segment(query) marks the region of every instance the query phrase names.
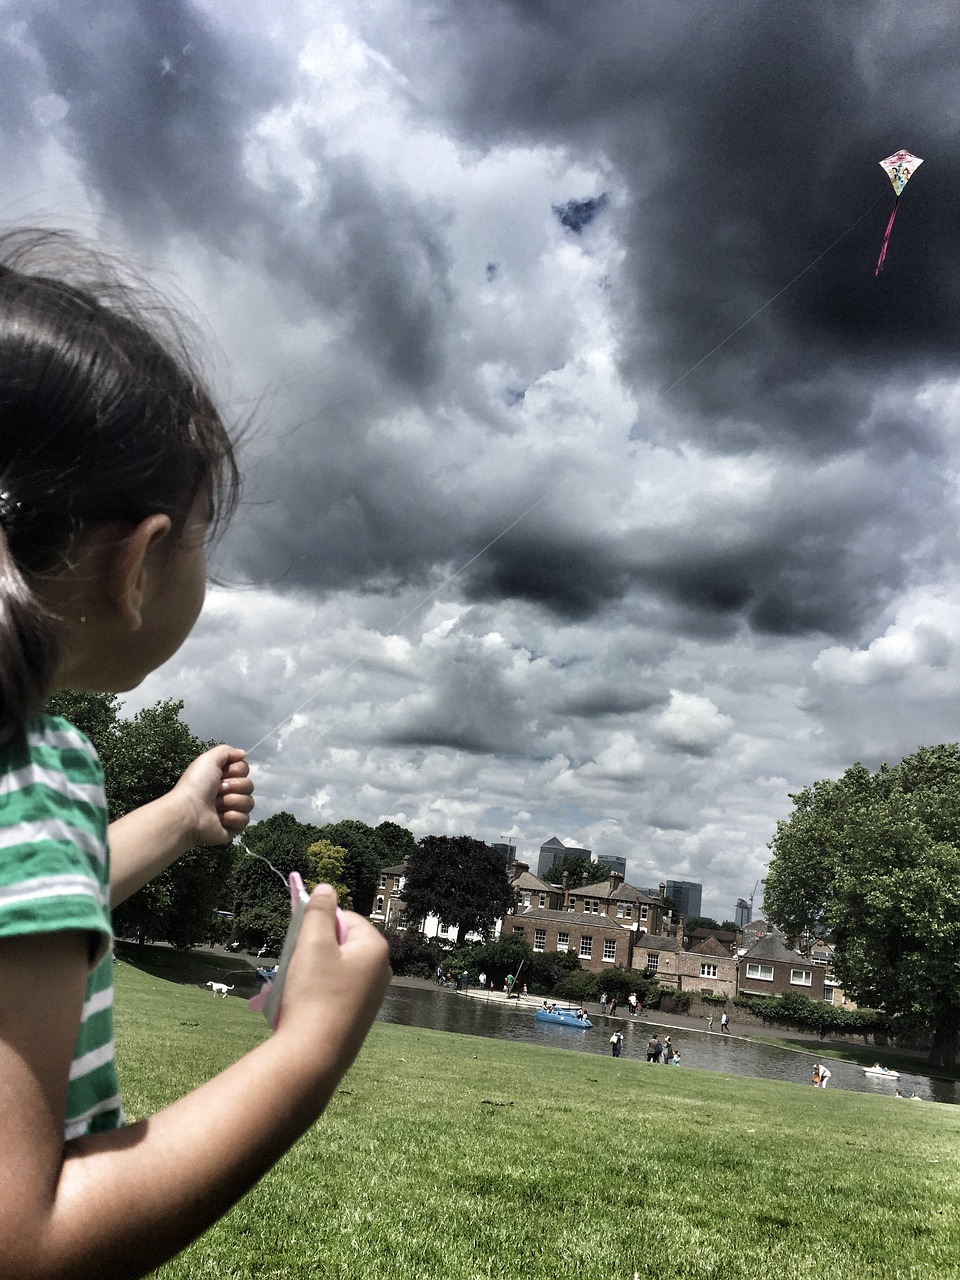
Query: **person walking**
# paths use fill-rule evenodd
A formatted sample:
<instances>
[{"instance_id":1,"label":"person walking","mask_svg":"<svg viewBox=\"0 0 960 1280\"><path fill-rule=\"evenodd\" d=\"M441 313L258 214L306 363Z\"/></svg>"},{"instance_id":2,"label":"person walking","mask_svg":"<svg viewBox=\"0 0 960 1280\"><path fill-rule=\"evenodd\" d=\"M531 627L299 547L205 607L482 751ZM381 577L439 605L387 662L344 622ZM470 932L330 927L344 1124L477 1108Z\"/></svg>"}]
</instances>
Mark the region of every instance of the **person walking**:
<instances>
[{"instance_id":1,"label":"person walking","mask_svg":"<svg viewBox=\"0 0 960 1280\"><path fill-rule=\"evenodd\" d=\"M654 1062L656 1059L656 1055L657 1043L656 1038L652 1036L648 1041L646 1047L646 1058L647 1062Z\"/></svg>"},{"instance_id":2,"label":"person walking","mask_svg":"<svg viewBox=\"0 0 960 1280\"><path fill-rule=\"evenodd\" d=\"M600 1014L605 1015L607 1011L607 1007L608 997L606 992L603 992L600 997Z\"/></svg>"},{"instance_id":3,"label":"person walking","mask_svg":"<svg viewBox=\"0 0 960 1280\"><path fill-rule=\"evenodd\" d=\"M707 1019L707 1030L712 1033L713 1029L714 1021L714 1015L710 1014Z\"/></svg>"},{"instance_id":4,"label":"person walking","mask_svg":"<svg viewBox=\"0 0 960 1280\"><path fill-rule=\"evenodd\" d=\"M486 984L486 972L481 972L478 976L478 981L481 991L485 990Z\"/></svg>"},{"instance_id":5,"label":"person walking","mask_svg":"<svg viewBox=\"0 0 960 1280\"><path fill-rule=\"evenodd\" d=\"M615 1016L617 1010L618 1004L616 996L615 995L611 997L610 1002L609 1013L611 1017Z\"/></svg>"},{"instance_id":6,"label":"person walking","mask_svg":"<svg viewBox=\"0 0 960 1280\"><path fill-rule=\"evenodd\" d=\"M674 1052L670 1036L667 1036L663 1045L662 1054L662 1060L665 1065L671 1065L673 1060Z\"/></svg>"},{"instance_id":7,"label":"person walking","mask_svg":"<svg viewBox=\"0 0 960 1280\"><path fill-rule=\"evenodd\" d=\"M725 1010L721 1016L721 1021L720 1025L722 1034L729 1034L729 1019Z\"/></svg>"},{"instance_id":8,"label":"person walking","mask_svg":"<svg viewBox=\"0 0 960 1280\"><path fill-rule=\"evenodd\" d=\"M635 1017L637 1010L637 996L635 992L631 992L628 997L627 1001L630 1011L631 1017Z\"/></svg>"},{"instance_id":9,"label":"person walking","mask_svg":"<svg viewBox=\"0 0 960 1280\"><path fill-rule=\"evenodd\" d=\"M622 1052L623 1034L619 1031L615 1031L610 1038L611 1052L614 1057L619 1058Z\"/></svg>"}]
</instances>

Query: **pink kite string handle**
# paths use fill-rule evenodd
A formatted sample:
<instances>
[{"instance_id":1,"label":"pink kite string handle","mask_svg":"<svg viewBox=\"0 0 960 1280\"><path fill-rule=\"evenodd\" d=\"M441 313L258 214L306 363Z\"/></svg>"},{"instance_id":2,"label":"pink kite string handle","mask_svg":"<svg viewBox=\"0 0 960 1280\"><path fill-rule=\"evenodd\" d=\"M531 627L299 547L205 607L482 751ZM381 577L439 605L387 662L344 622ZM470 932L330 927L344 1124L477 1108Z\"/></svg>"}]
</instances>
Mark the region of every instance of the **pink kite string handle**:
<instances>
[{"instance_id":1,"label":"pink kite string handle","mask_svg":"<svg viewBox=\"0 0 960 1280\"><path fill-rule=\"evenodd\" d=\"M259 993L248 1001L248 1008L258 1012L262 1012L275 1031L279 1023L282 995L287 970L294 951L300 927L310 897L298 872L292 872L289 876L291 916L277 968L272 981L265 982ZM336 927L338 944L343 944L347 932L345 917L339 906L336 911Z\"/></svg>"},{"instance_id":2,"label":"pink kite string handle","mask_svg":"<svg viewBox=\"0 0 960 1280\"><path fill-rule=\"evenodd\" d=\"M899 196L897 196L886 229L877 265L875 272L875 276L879 275L884 263L891 234L899 203Z\"/></svg>"}]
</instances>

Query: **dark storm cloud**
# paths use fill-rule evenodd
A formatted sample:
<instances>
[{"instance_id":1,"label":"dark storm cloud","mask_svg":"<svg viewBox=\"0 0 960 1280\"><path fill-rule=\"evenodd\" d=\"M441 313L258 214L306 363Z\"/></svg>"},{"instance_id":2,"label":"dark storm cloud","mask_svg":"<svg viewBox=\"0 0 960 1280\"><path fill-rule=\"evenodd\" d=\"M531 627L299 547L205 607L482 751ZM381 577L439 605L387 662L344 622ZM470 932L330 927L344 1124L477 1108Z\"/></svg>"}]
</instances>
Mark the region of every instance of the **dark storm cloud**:
<instances>
[{"instance_id":1,"label":"dark storm cloud","mask_svg":"<svg viewBox=\"0 0 960 1280\"><path fill-rule=\"evenodd\" d=\"M91 183L111 207L138 234L154 238L171 231L200 230L217 246L239 248L238 238L255 204L242 176L242 141L250 122L284 96L283 64L270 56L269 46L236 44L228 52L199 11L184 0L135 0L115 6L99 0L70 0L70 4L30 0L16 7L28 41L45 70L49 88L69 105L64 127L78 145Z\"/></svg>"},{"instance_id":2,"label":"dark storm cloud","mask_svg":"<svg viewBox=\"0 0 960 1280\"><path fill-rule=\"evenodd\" d=\"M664 692L633 688L621 680L609 686L598 686L585 690L574 696L558 702L553 708L554 713L561 718L571 716L588 720L617 716L627 716L665 704L669 700Z\"/></svg>"},{"instance_id":3,"label":"dark storm cloud","mask_svg":"<svg viewBox=\"0 0 960 1280\"><path fill-rule=\"evenodd\" d=\"M811 452L842 450L858 437L876 385L912 379L933 366L949 373L958 367L955 321L960 283L954 226L960 201L960 153L954 107L960 76L960 12L926 0L894 24L889 4L850 5L811 0L786 6L745 0L719 5L530 4L518 1L482 6L433 6L434 48L445 50L448 71L421 88L453 115L463 133L479 146L524 136L563 143L587 157L602 152L615 163L624 181L624 237L636 292L622 300L634 330L622 353L630 377L666 387L682 378L671 400L698 415L705 440L719 449L755 447L759 437ZM872 271L894 194L877 161L902 145L927 161L906 189L885 272L876 280ZM872 208L838 246L700 370L683 377L690 368ZM717 434L718 414L749 425Z\"/></svg>"},{"instance_id":4,"label":"dark storm cloud","mask_svg":"<svg viewBox=\"0 0 960 1280\"><path fill-rule=\"evenodd\" d=\"M444 253L430 215L401 193L375 188L356 160L331 154L326 138L304 126L300 140L322 178L307 196L274 169L257 185L250 177L246 152L253 127L267 111L287 104L296 87L291 59L267 40L220 34L188 0L141 0L117 6L94 0L34 4L21 6L25 39L45 71L49 88L68 104L60 129L76 149L90 183L135 238L156 241L188 232L206 246L271 275L278 286L300 293L303 311L330 310L399 394L432 384L440 368L437 329L446 301ZM3 70L21 67L23 56L12 47L4 55ZM1 97L6 106L26 99L15 82Z\"/></svg>"},{"instance_id":5,"label":"dark storm cloud","mask_svg":"<svg viewBox=\"0 0 960 1280\"><path fill-rule=\"evenodd\" d=\"M506 141L561 147L592 169L602 160L615 173L609 202L574 191L558 215L574 234L603 228L627 255L610 295L619 311L619 363L637 391L668 387L668 427L712 451L774 460L854 458L846 484L807 505L771 498L772 509L721 511L660 536L554 529L534 515L498 541L460 580L471 600L526 599L564 619L587 619L636 592L674 607L682 631L725 634L744 621L760 632L848 635L914 571L931 513L948 509L934 434L908 393L926 376L955 374L960 163L955 139L960 13L925 0L894 30L889 5L806 0L787 6L760 2L625 5L621 2L382 3L358 14L370 46L404 73L404 106L441 135L454 133L481 154ZM253 181L248 152L251 132L266 113L296 99L296 48L222 29L184 0L23 2L20 37L2 51L0 114L4 145L31 138L30 87L59 94L68 112L56 127L109 211L143 241L188 238L243 265L280 299L291 331L321 316L338 334L321 353L324 407L308 391L286 390L279 448L262 451L249 489L253 502L232 553L243 573L297 592L429 583L497 536L516 514L490 498L500 481L493 466L464 503L451 458L440 464L377 427L411 404L440 424L451 401L470 406L469 370L460 370L444 210L418 191L397 189L309 122L288 123L310 189L269 167ZM902 145L926 158L904 195L885 272L877 281L872 270L894 194L876 161ZM850 234L700 368L693 365L874 206ZM496 286L502 270L478 245L477 274ZM530 393L510 380L500 396L526 408ZM741 517L748 527L717 537Z\"/></svg>"}]
</instances>

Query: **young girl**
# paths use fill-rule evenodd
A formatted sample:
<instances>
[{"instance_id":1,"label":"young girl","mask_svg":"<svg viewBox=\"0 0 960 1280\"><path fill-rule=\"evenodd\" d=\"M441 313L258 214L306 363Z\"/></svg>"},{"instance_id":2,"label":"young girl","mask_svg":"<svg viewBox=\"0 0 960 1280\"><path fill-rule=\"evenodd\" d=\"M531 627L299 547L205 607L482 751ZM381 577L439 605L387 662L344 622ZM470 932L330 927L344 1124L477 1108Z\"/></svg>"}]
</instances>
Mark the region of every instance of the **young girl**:
<instances>
[{"instance_id":1,"label":"young girl","mask_svg":"<svg viewBox=\"0 0 960 1280\"><path fill-rule=\"evenodd\" d=\"M0 971L3 977L0 1019L0 1273L5 1277L137 1277L168 1260L227 1210L318 1117L365 1038L389 979L385 942L365 920L348 913L345 941L337 943L334 892L324 885L313 892L287 981L277 1033L216 1078L148 1120L125 1126L113 1063L110 909L193 846L228 842L248 823L253 790L242 751L221 745L199 756L168 795L118 821L107 832L101 770L89 741L65 721L42 715L43 702L56 690L125 692L176 651L194 624L204 597L206 538L233 507L238 479L230 438L176 335L152 333L138 315L130 290L69 236L44 231L0 235Z\"/></svg>"}]
</instances>

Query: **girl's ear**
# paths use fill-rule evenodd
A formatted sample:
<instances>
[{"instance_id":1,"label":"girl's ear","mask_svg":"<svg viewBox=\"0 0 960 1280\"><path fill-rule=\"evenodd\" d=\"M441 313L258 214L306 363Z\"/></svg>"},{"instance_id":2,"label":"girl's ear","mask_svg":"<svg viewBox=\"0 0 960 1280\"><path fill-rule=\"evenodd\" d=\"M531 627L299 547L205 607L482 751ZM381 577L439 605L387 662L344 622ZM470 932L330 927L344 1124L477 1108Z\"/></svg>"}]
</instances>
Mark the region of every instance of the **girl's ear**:
<instances>
[{"instance_id":1,"label":"girl's ear","mask_svg":"<svg viewBox=\"0 0 960 1280\"><path fill-rule=\"evenodd\" d=\"M149 575L152 569L152 552L170 533L172 526L169 515L157 513L145 518L127 535L113 542L109 548L105 584L106 594L130 631L138 631L142 624L142 608Z\"/></svg>"}]
</instances>

